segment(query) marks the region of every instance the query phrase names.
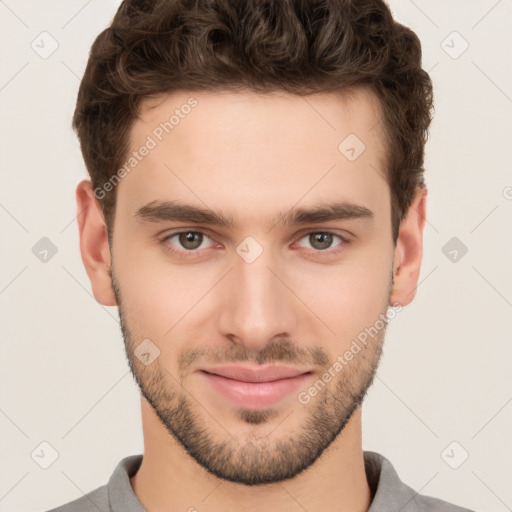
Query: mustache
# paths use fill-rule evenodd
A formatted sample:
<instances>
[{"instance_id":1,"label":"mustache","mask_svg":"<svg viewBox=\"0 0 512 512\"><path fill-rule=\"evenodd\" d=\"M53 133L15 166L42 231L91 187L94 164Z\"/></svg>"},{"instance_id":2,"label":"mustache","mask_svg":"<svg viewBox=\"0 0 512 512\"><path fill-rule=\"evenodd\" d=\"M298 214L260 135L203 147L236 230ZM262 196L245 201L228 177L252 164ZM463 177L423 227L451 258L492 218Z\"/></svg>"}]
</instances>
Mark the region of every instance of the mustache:
<instances>
[{"instance_id":1,"label":"mustache","mask_svg":"<svg viewBox=\"0 0 512 512\"><path fill-rule=\"evenodd\" d=\"M275 340L266 345L263 349L259 351L249 350L242 345L232 345L224 349L207 347L203 348L197 348L185 351L178 357L178 364L180 371L184 372L190 366L198 361L205 363L223 363L228 362L233 363L252 362L259 365L282 362L293 363L297 365L311 365L323 366L327 365L330 360L328 355L321 347L300 347L287 338L283 340Z\"/></svg>"}]
</instances>

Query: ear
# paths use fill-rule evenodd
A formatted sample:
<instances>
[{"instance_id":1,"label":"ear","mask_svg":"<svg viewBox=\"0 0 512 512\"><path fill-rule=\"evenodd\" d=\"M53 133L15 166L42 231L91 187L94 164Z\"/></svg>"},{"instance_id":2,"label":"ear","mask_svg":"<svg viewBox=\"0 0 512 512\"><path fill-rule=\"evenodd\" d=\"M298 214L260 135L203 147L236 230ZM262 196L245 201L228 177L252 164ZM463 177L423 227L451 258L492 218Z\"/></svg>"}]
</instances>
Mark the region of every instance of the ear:
<instances>
[{"instance_id":1,"label":"ear","mask_svg":"<svg viewBox=\"0 0 512 512\"><path fill-rule=\"evenodd\" d=\"M415 197L405 217L401 222L395 250L393 269L394 282L392 291L389 302L390 306L397 303L404 306L412 302L415 296L420 272L423 253L423 234L426 218L426 204L427 190L425 186L417 189Z\"/></svg>"},{"instance_id":2,"label":"ear","mask_svg":"<svg viewBox=\"0 0 512 512\"><path fill-rule=\"evenodd\" d=\"M107 229L103 214L93 192L91 182L83 179L78 185L76 191L77 213L80 241L80 249L83 263L91 283L93 294L97 301L106 306L112 306L117 305L110 275L111 256L108 242Z\"/></svg>"}]
</instances>

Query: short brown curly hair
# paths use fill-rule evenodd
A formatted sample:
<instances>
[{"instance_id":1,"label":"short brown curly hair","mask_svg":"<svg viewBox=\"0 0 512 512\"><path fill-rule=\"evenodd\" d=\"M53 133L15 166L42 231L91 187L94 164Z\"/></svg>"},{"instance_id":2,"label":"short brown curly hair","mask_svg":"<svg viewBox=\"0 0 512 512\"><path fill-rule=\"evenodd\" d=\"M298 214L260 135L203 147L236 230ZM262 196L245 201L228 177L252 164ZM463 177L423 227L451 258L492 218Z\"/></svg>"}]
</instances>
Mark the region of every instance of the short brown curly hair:
<instances>
[{"instance_id":1,"label":"short brown curly hair","mask_svg":"<svg viewBox=\"0 0 512 512\"><path fill-rule=\"evenodd\" d=\"M116 172L127 156L130 128L140 113L141 102L144 98L180 90L251 90L262 93L280 90L300 95L337 91L366 85L377 95L383 115L382 119L387 148L386 174L391 193L392 235L396 244L400 223L410 206L417 188L425 186L423 175L424 149L433 112L433 95L431 78L421 67L421 44L415 33L394 20L388 6L381 0L125 0L121 4L110 26L100 33L92 45L86 69L80 86L72 125L78 135L84 160L94 188L103 186ZM109 229L113 225L116 197L115 188L99 201Z\"/></svg>"}]
</instances>

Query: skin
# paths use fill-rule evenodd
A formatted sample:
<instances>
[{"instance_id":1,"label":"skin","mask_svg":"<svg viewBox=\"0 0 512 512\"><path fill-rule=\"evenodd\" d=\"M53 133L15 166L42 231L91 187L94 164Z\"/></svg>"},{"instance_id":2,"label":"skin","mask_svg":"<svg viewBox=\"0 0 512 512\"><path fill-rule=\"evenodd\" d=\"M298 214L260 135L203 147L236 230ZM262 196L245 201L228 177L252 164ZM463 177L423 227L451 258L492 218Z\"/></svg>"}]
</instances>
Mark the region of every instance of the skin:
<instances>
[{"instance_id":1,"label":"skin","mask_svg":"<svg viewBox=\"0 0 512 512\"><path fill-rule=\"evenodd\" d=\"M141 391L144 450L143 463L130 482L140 502L151 512L169 510L266 511L270 502L274 511L367 511L372 498L365 474L361 435L361 403L379 365L385 327L305 405L297 399L298 392L309 389L350 347L353 340L392 305L408 305L414 297L420 271L427 190L419 189L400 229L396 246L392 240L390 194L384 167L385 148L379 122L379 104L370 91L359 89L350 94L318 94L304 98L282 92L265 95L248 92L179 92L145 101L131 132L131 150L139 148L156 126L193 96L199 103L117 186L117 207L110 248L104 218L88 179L77 187L81 255L96 299L103 305L118 305L129 363ZM204 365L234 361L285 364L312 369L311 381L267 410L237 407L213 390L198 371ZM147 222L133 216L139 208L153 201L175 200L232 217L233 227L175 221ZM332 201L347 201L370 208L374 216L293 226L272 221L293 208L311 208ZM337 147L351 132L364 142L366 149L355 161L349 161ZM249 264L235 250L250 235L264 251ZM133 351L146 338L161 352L149 366L142 363ZM163 240L179 230L205 233L205 237L197 242L194 257L178 236ZM346 238L348 243L334 235L324 250L313 234L327 231ZM181 257L167 250L169 246L182 253Z\"/></svg>"}]
</instances>

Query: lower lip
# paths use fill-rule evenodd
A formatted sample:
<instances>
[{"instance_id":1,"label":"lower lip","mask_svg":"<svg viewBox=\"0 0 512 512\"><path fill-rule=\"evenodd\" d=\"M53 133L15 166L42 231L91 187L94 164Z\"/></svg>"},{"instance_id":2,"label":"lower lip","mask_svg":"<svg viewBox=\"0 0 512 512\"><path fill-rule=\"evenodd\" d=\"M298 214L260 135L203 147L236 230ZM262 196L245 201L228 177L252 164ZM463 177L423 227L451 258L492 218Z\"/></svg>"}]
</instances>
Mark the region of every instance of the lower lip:
<instances>
[{"instance_id":1,"label":"lower lip","mask_svg":"<svg viewBox=\"0 0 512 512\"><path fill-rule=\"evenodd\" d=\"M293 392L302 384L311 378L311 373L302 374L296 377L282 379L270 382L260 382L256 383L240 381L231 379L201 371L200 373L204 375L214 389L223 396L239 406L246 408L262 408L274 405Z\"/></svg>"}]
</instances>

